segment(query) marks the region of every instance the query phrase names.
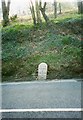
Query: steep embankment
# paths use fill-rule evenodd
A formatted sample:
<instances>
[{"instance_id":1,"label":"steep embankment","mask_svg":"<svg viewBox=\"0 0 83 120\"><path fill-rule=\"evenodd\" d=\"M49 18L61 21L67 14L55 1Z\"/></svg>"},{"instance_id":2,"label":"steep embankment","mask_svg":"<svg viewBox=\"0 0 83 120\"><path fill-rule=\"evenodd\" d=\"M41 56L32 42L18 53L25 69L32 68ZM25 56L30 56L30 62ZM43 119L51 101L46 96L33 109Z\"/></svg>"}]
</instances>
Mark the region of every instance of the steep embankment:
<instances>
[{"instance_id":1,"label":"steep embankment","mask_svg":"<svg viewBox=\"0 0 83 120\"><path fill-rule=\"evenodd\" d=\"M51 79L66 78L80 78L80 75L82 75L81 60L81 40L80 36L82 31L81 24L81 20L79 16L78 17L72 18L66 18L62 19L60 18L52 21L50 27L46 26L44 22L42 25L43 26L38 26L34 27L31 25L12 25L2 29L2 58L3 62L2 67L2 73L3 81L12 81L14 80L19 81L19 78L22 78L22 80L36 80L37 76L37 70L38 64L42 62L46 62L48 65L48 74L47 78L51 80Z\"/></svg>"}]
</instances>

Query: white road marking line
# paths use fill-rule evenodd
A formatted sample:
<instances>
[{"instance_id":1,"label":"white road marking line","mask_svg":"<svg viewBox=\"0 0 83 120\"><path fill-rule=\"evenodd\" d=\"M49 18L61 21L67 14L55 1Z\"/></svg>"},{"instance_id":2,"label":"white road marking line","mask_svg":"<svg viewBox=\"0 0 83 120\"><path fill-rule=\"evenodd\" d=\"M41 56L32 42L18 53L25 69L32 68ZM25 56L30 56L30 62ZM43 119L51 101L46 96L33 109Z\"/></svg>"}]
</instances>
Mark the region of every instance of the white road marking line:
<instances>
[{"instance_id":1,"label":"white road marking line","mask_svg":"<svg viewBox=\"0 0 83 120\"><path fill-rule=\"evenodd\" d=\"M55 112L82 112L83 110L83 108L58 108L54 109L50 108L49 109L45 108L47 109L0 109L0 113L5 112L52 112L50 111Z\"/></svg>"},{"instance_id":2,"label":"white road marking line","mask_svg":"<svg viewBox=\"0 0 83 120\"><path fill-rule=\"evenodd\" d=\"M38 83L36 84L40 83L38 84L43 83L54 83L58 82L56 83L65 82L77 82L77 80L72 80L74 79L70 80L72 79L68 80L70 79L66 80L58 80L46 81L36 81L24 82L17 82L5 83L0 83L0 85L3 85L1 86L6 85L16 85L25 84Z\"/></svg>"}]
</instances>

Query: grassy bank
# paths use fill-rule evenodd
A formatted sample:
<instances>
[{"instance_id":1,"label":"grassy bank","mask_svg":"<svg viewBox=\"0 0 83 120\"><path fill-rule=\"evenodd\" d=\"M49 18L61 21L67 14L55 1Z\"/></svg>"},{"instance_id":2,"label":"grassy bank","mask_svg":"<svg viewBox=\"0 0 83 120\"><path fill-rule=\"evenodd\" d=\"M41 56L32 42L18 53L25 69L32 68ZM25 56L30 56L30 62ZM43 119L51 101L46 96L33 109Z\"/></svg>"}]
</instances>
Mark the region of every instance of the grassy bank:
<instances>
[{"instance_id":1,"label":"grassy bank","mask_svg":"<svg viewBox=\"0 0 83 120\"><path fill-rule=\"evenodd\" d=\"M80 20L80 15L74 14L74 18L71 14L69 18L69 12L67 17L67 15L62 16L64 17L59 17L51 22L50 26L48 26L44 23L43 22L41 26L38 26L34 27L34 26L30 24L30 25L19 24L15 25L14 24L10 26L6 27L2 29L2 76L2 81L8 81L31 80L36 80L37 78L37 70L39 63L44 62L46 62L48 65L48 72L47 79L52 79L71 78L80 78L81 74L82 76L81 59L81 40L80 36L82 31L82 29L80 26L81 18Z\"/></svg>"}]
</instances>

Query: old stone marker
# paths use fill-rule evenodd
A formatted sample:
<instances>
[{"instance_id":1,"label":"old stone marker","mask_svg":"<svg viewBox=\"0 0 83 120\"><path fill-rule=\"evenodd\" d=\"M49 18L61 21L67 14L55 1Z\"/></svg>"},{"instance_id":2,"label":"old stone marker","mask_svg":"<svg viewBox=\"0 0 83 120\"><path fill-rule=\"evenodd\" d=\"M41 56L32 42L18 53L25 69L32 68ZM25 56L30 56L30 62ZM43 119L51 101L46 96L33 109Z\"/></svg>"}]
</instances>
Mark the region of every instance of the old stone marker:
<instances>
[{"instance_id":1,"label":"old stone marker","mask_svg":"<svg viewBox=\"0 0 83 120\"><path fill-rule=\"evenodd\" d=\"M47 76L47 64L45 63L40 63L38 67L38 80L45 80Z\"/></svg>"}]
</instances>

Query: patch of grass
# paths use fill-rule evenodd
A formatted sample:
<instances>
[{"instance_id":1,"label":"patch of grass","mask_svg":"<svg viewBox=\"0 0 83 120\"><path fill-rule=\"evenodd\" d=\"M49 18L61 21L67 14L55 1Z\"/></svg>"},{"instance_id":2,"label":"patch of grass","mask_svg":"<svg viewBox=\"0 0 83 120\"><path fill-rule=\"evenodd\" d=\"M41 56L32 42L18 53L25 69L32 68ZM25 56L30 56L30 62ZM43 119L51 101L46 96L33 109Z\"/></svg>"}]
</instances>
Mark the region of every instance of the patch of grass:
<instances>
[{"instance_id":1,"label":"patch of grass","mask_svg":"<svg viewBox=\"0 0 83 120\"><path fill-rule=\"evenodd\" d=\"M9 26L5 28L2 29L2 38L3 42L2 40L3 43L7 41L14 41L21 42L27 39L27 36L29 36L29 32L33 29L33 26L25 25L18 25L20 24L17 25ZM29 40L29 39L28 38L28 40Z\"/></svg>"},{"instance_id":2,"label":"patch of grass","mask_svg":"<svg viewBox=\"0 0 83 120\"><path fill-rule=\"evenodd\" d=\"M61 23L61 25L63 21L63 23L74 20L78 20L81 19L81 15L76 13L72 13L68 12L70 13L65 14L67 13L60 14L59 17L58 17L52 21L56 22L54 23Z\"/></svg>"}]
</instances>

